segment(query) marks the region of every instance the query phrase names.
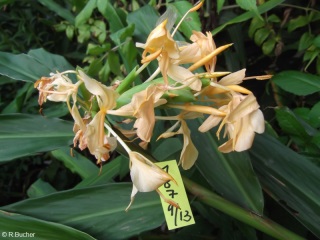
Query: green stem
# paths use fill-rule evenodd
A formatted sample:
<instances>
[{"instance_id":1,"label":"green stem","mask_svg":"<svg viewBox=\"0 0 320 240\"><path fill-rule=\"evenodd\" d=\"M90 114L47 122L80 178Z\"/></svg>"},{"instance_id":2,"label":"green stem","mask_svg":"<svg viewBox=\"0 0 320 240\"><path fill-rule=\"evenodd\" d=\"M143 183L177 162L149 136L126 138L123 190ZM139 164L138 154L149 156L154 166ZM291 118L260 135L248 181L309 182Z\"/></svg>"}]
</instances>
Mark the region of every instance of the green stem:
<instances>
[{"instance_id":1,"label":"green stem","mask_svg":"<svg viewBox=\"0 0 320 240\"><path fill-rule=\"evenodd\" d=\"M201 201L210 206L217 209L222 212L231 216L236 219L249 225L277 239L281 239L286 240L288 239L293 240L301 240L305 239L278 224L267 218L259 215L255 213L244 209L231 202L204 188L188 179L183 177L184 184L187 190L197 197Z\"/></svg>"}]
</instances>

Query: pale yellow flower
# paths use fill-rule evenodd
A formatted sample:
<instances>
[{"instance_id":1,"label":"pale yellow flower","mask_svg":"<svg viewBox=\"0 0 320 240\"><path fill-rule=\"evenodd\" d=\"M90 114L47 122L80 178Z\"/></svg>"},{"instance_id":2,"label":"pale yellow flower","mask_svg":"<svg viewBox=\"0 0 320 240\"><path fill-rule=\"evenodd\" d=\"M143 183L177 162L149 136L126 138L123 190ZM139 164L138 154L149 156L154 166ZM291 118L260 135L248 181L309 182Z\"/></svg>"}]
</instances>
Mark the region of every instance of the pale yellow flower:
<instances>
[{"instance_id":1,"label":"pale yellow flower","mask_svg":"<svg viewBox=\"0 0 320 240\"><path fill-rule=\"evenodd\" d=\"M34 87L38 89L39 93L39 97L38 102L40 106L48 99L48 100L58 102L67 102L70 96L77 93L78 87L79 84L73 84L71 80L65 75L63 75L67 72L61 73L57 72L59 73L53 74L52 72L51 77L43 77L34 83ZM69 71L72 72L74 71Z\"/></svg>"},{"instance_id":2,"label":"pale yellow flower","mask_svg":"<svg viewBox=\"0 0 320 240\"><path fill-rule=\"evenodd\" d=\"M113 109L116 105L116 101L119 95L112 87L108 87L102 84L94 79L89 77L83 72L79 69L79 77L81 81L83 81L87 90L96 97L98 103L99 109L98 113L94 117L88 125L87 123L85 130L79 129L82 131L78 133L82 137L81 141L79 145L83 147L87 146L91 154L95 156L98 164L109 159L109 152L114 150L116 146L116 139L112 137L108 137L105 132L104 125L105 118L107 111ZM81 128L80 120L76 110L74 110L74 116L77 120L76 122Z\"/></svg>"},{"instance_id":3,"label":"pale yellow flower","mask_svg":"<svg viewBox=\"0 0 320 240\"><path fill-rule=\"evenodd\" d=\"M165 91L163 87L156 85L149 85L145 90L138 92L134 94L130 103L116 110L108 111L111 114L115 115L128 116L132 116L136 118L133 128L134 127L138 136L141 140L146 142L150 142L152 135L155 123L155 117L154 108L158 106L166 103L166 100L161 98Z\"/></svg>"},{"instance_id":4,"label":"pale yellow flower","mask_svg":"<svg viewBox=\"0 0 320 240\"><path fill-rule=\"evenodd\" d=\"M193 32L193 33L190 38L190 40L194 43L190 44L187 44L179 48L181 50L180 52L180 56L178 62L180 64L190 63L194 63L205 57L211 53L216 49L216 46L213 40L212 34L208 31L205 36L202 32L194 31ZM215 66L217 57L215 55L213 58L204 64L207 72L212 72L215 70Z\"/></svg>"},{"instance_id":5,"label":"pale yellow flower","mask_svg":"<svg viewBox=\"0 0 320 240\"><path fill-rule=\"evenodd\" d=\"M225 125L225 132L224 136L228 136L229 140L225 143L220 146L219 149L222 152L239 151L237 152L243 151L249 149L252 145L255 133L263 133L265 128L264 118L262 113L259 109L259 106L253 94L250 94L246 96L239 94L234 94L232 99L227 106L226 104L218 109L221 111L225 111L227 116L222 117L211 115L207 118L199 128L199 131L205 132L218 125L220 121L222 121L217 132L218 138L221 130Z\"/></svg>"},{"instance_id":6,"label":"pale yellow flower","mask_svg":"<svg viewBox=\"0 0 320 240\"><path fill-rule=\"evenodd\" d=\"M87 147L92 155L94 155L97 160L97 164L100 164L102 160L103 161L107 161L109 158L109 152L114 150L117 146L115 137L108 137L106 133L105 132L104 125L105 115L103 111L99 111L94 117L90 123L86 126L86 130L84 136L86 143Z\"/></svg>"},{"instance_id":7,"label":"pale yellow flower","mask_svg":"<svg viewBox=\"0 0 320 240\"><path fill-rule=\"evenodd\" d=\"M141 154L137 152L132 151L129 152L130 164L130 173L133 184L133 187L131 195L131 201L129 205L126 209L126 211L129 209L133 202L135 195L139 192L149 192L157 190L161 186L168 181L172 181L176 183L173 177ZM164 199L171 204L178 206L174 202L167 199Z\"/></svg>"}]
</instances>

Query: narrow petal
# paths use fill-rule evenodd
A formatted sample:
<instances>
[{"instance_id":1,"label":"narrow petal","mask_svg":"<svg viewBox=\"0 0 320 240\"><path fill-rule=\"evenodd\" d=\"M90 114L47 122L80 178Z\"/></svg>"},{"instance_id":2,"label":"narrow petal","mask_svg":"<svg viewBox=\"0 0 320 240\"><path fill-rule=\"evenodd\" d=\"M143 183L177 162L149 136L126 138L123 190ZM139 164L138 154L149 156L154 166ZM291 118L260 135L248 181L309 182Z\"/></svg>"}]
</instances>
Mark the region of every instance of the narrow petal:
<instances>
[{"instance_id":1,"label":"narrow petal","mask_svg":"<svg viewBox=\"0 0 320 240\"><path fill-rule=\"evenodd\" d=\"M180 131L183 135L183 150L182 148L179 164L181 164L183 169L186 170L190 169L194 164L198 157L198 152L191 139L190 131L185 121L183 119L181 122L181 127L179 133Z\"/></svg>"},{"instance_id":2,"label":"narrow petal","mask_svg":"<svg viewBox=\"0 0 320 240\"><path fill-rule=\"evenodd\" d=\"M206 132L219 124L219 123L222 119L222 117L214 116L215 115L210 115L201 125L198 129L200 132Z\"/></svg>"},{"instance_id":3,"label":"narrow petal","mask_svg":"<svg viewBox=\"0 0 320 240\"><path fill-rule=\"evenodd\" d=\"M174 65L173 64L168 67L168 71L167 73L169 77L178 82L183 84L187 84L192 83L188 86L192 89L200 92L202 84L201 80L196 77L192 72L185 68L180 66Z\"/></svg>"},{"instance_id":4,"label":"narrow petal","mask_svg":"<svg viewBox=\"0 0 320 240\"><path fill-rule=\"evenodd\" d=\"M248 94L237 106L237 102L235 108L233 108L228 118L229 121L232 122L245 116L258 109L259 108L259 104L258 104L254 95L252 94ZM239 98L242 98L242 96L238 96L233 99L233 102L238 101Z\"/></svg>"},{"instance_id":5,"label":"narrow petal","mask_svg":"<svg viewBox=\"0 0 320 240\"><path fill-rule=\"evenodd\" d=\"M219 82L219 84L226 86L231 85L236 85L240 84L243 80L245 76L246 69L243 69L236 72L230 74L222 78Z\"/></svg>"}]
</instances>

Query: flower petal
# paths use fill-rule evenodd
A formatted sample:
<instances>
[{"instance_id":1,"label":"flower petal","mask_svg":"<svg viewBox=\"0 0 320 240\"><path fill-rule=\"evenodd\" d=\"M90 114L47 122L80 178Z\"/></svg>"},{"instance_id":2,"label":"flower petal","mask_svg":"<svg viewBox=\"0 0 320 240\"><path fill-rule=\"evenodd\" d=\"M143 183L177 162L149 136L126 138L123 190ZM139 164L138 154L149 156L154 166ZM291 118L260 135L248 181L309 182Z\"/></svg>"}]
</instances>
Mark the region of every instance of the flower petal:
<instances>
[{"instance_id":1,"label":"flower petal","mask_svg":"<svg viewBox=\"0 0 320 240\"><path fill-rule=\"evenodd\" d=\"M243 80L245 76L245 73L246 69L243 69L236 72L234 72L222 78L219 82L219 84L226 86L231 85L236 85L240 84Z\"/></svg>"},{"instance_id":2,"label":"flower petal","mask_svg":"<svg viewBox=\"0 0 320 240\"><path fill-rule=\"evenodd\" d=\"M170 180L174 180L171 175L167 173L162 169L153 163L141 154L137 152L130 152L129 154L131 165L131 169L130 173L132 181L134 185L139 192L148 192L153 191L157 189L162 185Z\"/></svg>"}]
</instances>

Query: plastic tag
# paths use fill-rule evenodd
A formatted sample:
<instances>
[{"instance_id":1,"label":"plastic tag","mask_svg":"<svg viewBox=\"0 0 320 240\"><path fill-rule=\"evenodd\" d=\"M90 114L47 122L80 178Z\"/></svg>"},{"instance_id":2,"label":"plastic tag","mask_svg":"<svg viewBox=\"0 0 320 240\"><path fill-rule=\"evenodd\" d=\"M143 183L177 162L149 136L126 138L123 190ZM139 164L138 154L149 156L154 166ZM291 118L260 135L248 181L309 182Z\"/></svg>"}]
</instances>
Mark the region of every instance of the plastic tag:
<instances>
[{"instance_id":1,"label":"plastic tag","mask_svg":"<svg viewBox=\"0 0 320 240\"><path fill-rule=\"evenodd\" d=\"M195 223L194 219L184 186L177 163L174 159L169 161L161 162L156 163L157 165L172 176L176 181L178 185L171 181L168 182L161 186L159 189L164 196L169 199L177 203L181 207L179 209L167 203L161 198L162 205L169 231L170 230L190 225Z\"/></svg>"}]
</instances>

